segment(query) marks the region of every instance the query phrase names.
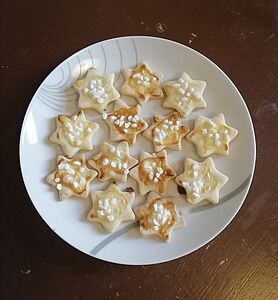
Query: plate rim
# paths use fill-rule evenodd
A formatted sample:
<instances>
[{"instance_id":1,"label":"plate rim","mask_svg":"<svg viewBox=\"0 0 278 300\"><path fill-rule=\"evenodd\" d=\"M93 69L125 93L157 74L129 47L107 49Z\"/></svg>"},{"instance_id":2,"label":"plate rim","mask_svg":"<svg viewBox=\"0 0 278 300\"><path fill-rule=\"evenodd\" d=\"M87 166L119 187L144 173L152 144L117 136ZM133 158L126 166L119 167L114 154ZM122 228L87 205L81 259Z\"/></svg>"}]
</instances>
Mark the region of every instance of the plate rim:
<instances>
[{"instance_id":1,"label":"plate rim","mask_svg":"<svg viewBox=\"0 0 278 300\"><path fill-rule=\"evenodd\" d=\"M257 153L256 136L252 118L248 106L236 85L234 83L228 75L212 60L202 53L188 46L174 40L154 36L136 35L132 35L128 36L120 36L102 40L86 46L79 50L71 54L57 64L40 83L36 89L24 113L24 117L21 126L19 138L19 153L18 153L20 168L20 172L24 185L26 191L33 206L40 217L43 221L51 230L53 232L66 243L83 254L90 257L106 262L122 265L153 265L172 261L184 257L193 253L212 241L216 237L223 232L233 220L238 213L246 199L252 185L256 166ZM32 199L27 186L27 182L25 180L22 163L23 131L25 126L28 113L38 91L43 84L52 73L62 64L92 46L119 39L150 39L159 40L172 43L178 46L181 46L199 55L212 64L226 77L240 97L247 113L248 119L251 126L251 131L253 139L254 153L252 164L252 170L250 179L247 185L241 202L228 222L208 240L200 245L189 253L175 256L169 259L158 260L151 262L144 263L144 264L135 262L131 263L119 262L98 257L84 251L78 248L67 241L58 233L54 231L48 223L42 216L36 207Z\"/></svg>"}]
</instances>

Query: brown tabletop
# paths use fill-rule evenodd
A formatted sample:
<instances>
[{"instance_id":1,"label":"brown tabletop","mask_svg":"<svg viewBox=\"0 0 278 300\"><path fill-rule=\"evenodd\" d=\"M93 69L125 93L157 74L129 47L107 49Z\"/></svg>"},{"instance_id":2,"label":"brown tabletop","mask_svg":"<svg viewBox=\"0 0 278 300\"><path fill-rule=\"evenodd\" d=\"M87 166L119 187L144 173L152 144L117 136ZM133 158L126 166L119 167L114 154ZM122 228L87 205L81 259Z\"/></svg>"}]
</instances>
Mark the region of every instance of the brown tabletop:
<instances>
[{"instance_id":1,"label":"brown tabletop","mask_svg":"<svg viewBox=\"0 0 278 300\"><path fill-rule=\"evenodd\" d=\"M242 0L214 1L97 1L5 1L1 0L1 146L2 150L1 161L4 171L1 175L2 196L1 201L1 299L278 299L278 226L277 176L278 126L278 6L277 1ZM54 67L75 51L101 40L124 35L152 35L171 39L190 46L204 54L219 65L235 83L245 99L253 118L257 141L257 163L253 183L245 202L234 220L222 233L206 246L185 257L167 263L149 266L124 266L100 261L80 253L57 237L36 212L27 194L21 177L18 158L18 146L20 129L26 108L40 83Z\"/></svg>"}]
</instances>

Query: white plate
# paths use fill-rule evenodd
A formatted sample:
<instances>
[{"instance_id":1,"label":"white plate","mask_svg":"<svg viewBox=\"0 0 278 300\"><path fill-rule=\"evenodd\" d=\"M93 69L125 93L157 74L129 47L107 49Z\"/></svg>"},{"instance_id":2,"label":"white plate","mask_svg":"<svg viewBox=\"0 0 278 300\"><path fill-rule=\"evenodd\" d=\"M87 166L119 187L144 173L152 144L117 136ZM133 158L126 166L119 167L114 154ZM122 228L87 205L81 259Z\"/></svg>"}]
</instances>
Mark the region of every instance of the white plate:
<instances>
[{"instance_id":1,"label":"white plate","mask_svg":"<svg viewBox=\"0 0 278 300\"><path fill-rule=\"evenodd\" d=\"M151 264L168 261L185 255L199 248L211 240L228 225L240 208L250 187L255 165L255 138L251 118L243 98L229 78L213 63L203 55L185 46L172 41L151 37L123 37L100 42L81 50L64 61L50 73L37 90L27 110L22 127L20 142L20 161L24 182L30 197L39 214L56 234L77 249L89 255L104 260L124 264ZM147 61L153 70L164 74L163 82L175 79L185 70L192 78L206 81L207 85L204 95L208 108L191 113L184 122L192 127L193 121L198 114L213 116L221 112L225 114L228 124L239 130L239 136L232 142L229 157L213 156L217 168L231 179L220 192L220 205L200 207L193 207L186 202L183 196L179 195L173 180L168 187L168 195L178 197L178 208L182 210L188 225L184 228L175 231L170 242L166 243L156 238L141 238L136 223L124 223L116 233L107 235L99 224L86 222L86 216L91 206L90 200L70 199L63 201L57 201L57 192L45 182L45 177L55 168L56 154L62 152L59 147L48 142L48 138L55 127L54 118L60 113L73 114L77 109L77 95L72 89L73 82L82 77L88 68L92 66L105 73L110 72L116 73L116 88L120 88L123 82L123 77L119 70L129 67L134 67L143 60ZM179 175L183 170L183 156L199 159L192 144L183 140L183 151L168 151L170 165L174 167ZM86 117L100 123L101 127L95 137L93 154L97 153L102 140L109 141L108 127L97 112L89 112ZM162 108L162 100L152 100L142 107L142 115L149 123L154 112L166 115L172 110ZM154 151L151 142L140 136L131 148L131 154L138 157L141 150ZM97 189L106 188L109 184L95 181L90 188ZM123 187L132 186L138 192L136 181L129 179L127 184L122 184ZM143 203L146 197L137 197L133 206ZM129 105L136 101L122 97ZM109 110L113 109L114 104L110 104Z\"/></svg>"}]
</instances>

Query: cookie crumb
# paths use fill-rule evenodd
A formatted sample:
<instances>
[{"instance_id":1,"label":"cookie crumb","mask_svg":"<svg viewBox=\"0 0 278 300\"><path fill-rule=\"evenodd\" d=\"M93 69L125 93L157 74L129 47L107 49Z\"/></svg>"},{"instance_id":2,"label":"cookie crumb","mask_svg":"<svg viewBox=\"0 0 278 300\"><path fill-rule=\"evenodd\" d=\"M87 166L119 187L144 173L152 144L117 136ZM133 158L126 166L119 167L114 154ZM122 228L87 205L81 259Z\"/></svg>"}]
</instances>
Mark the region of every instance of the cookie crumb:
<instances>
[{"instance_id":1,"label":"cookie crumb","mask_svg":"<svg viewBox=\"0 0 278 300\"><path fill-rule=\"evenodd\" d=\"M220 261L219 265L221 266L226 262L228 261L228 258L227 258L224 260Z\"/></svg>"},{"instance_id":2,"label":"cookie crumb","mask_svg":"<svg viewBox=\"0 0 278 300\"><path fill-rule=\"evenodd\" d=\"M162 33L166 31L167 27L165 24L158 22L160 23L158 23L155 25L157 32Z\"/></svg>"},{"instance_id":3,"label":"cookie crumb","mask_svg":"<svg viewBox=\"0 0 278 300\"><path fill-rule=\"evenodd\" d=\"M20 272L23 274L29 275L31 272L31 270L29 269L25 270L21 270Z\"/></svg>"}]
</instances>

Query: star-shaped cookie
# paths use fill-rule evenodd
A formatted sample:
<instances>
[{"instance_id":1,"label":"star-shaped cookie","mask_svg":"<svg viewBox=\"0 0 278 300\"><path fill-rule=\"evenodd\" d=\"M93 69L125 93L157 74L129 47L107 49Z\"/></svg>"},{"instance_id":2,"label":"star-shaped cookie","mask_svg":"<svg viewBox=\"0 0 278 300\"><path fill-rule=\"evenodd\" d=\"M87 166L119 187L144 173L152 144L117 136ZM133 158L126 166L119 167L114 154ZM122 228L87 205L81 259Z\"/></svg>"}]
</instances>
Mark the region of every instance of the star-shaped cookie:
<instances>
[{"instance_id":1,"label":"star-shaped cookie","mask_svg":"<svg viewBox=\"0 0 278 300\"><path fill-rule=\"evenodd\" d=\"M69 159L61 155L57 155L57 169L47 177L47 182L58 190L60 200L63 200L72 196L73 195L82 198L87 198L89 195L89 185L92 180L97 176L97 172L93 170L87 168L85 159L84 155L79 156Z\"/></svg>"},{"instance_id":2,"label":"star-shaped cookie","mask_svg":"<svg viewBox=\"0 0 278 300\"><path fill-rule=\"evenodd\" d=\"M174 150L182 150L181 142L182 138L186 136L186 135L190 130L189 128L181 124L181 120L179 112L175 112L165 117L157 115L153 116L153 124L145 131L143 135L153 142L156 153L166 148Z\"/></svg>"},{"instance_id":3,"label":"star-shaped cookie","mask_svg":"<svg viewBox=\"0 0 278 300\"><path fill-rule=\"evenodd\" d=\"M71 116L65 115L59 115L56 119L56 129L50 137L49 140L54 143L59 144L67 157L73 157L78 151L83 150L93 150L92 138L99 128L99 124L87 120L83 111L78 111L77 113Z\"/></svg>"},{"instance_id":4,"label":"star-shaped cookie","mask_svg":"<svg viewBox=\"0 0 278 300\"><path fill-rule=\"evenodd\" d=\"M103 117L109 126L110 130L110 137L111 141L115 141L124 140L131 144L135 144L137 135L144 131L148 126L147 122L143 120L140 116L140 105L137 105L130 107L120 100L115 103L114 111L108 114L103 113Z\"/></svg>"},{"instance_id":5,"label":"star-shaped cookie","mask_svg":"<svg viewBox=\"0 0 278 300\"><path fill-rule=\"evenodd\" d=\"M183 187L186 191L187 200L189 203L196 204L204 200L206 200L216 205L219 201L219 190L225 185L228 180L228 177L217 170L215 166L212 158L208 157L202 162L198 162L188 158L185 159L184 171L181 175L177 176L175 180L177 184Z\"/></svg>"},{"instance_id":6,"label":"star-shaped cookie","mask_svg":"<svg viewBox=\"0 0 278 300\"><path fill-rule=\"evenodd\" d=\"M118 182L126 182L129 171L129 169L135 166L139 161L129 155L129 147L128 143L124 141L115 146L112 145L106 142L102 143L100 151L97 155L88 160L88 165L93 168L95 168L98 172L98 177L100 181L105 181L111 179L113 179Z\"/></svg>"},{"instance_id":7,"label":"star-shaped cookie","mask_svg":"<svg viewBox=\"0 0 278 300\"><path fill-rule=\"evenodd\" d=\"M114 79L114 73L108 74L103 74L99 71L94 68L90 68L87 73L84 79L78 80L73 86L79 95L78 107L82 109L94 109L100 112L105 111L108 104L113 101L119 99L120 95L113 85Z\"/></svg>"},{"instance_id":8,"label":"star-shaped cookie","mask_svg":"<svg viewBox=\"0 0 278 300\"><path fill-rule=\"evenodd\" d=\"M135 192L129 192L121 191L116 184L112 184L104 191L95 191L91 193L91 197L93 206L87 217L88 221L101 223L107 232L112 232L116 230L123 221L130 221L135 219L135 216L131 208L131 206L135 196Z\"/></svg>"},{"instance_id":9,"label":"star-shaped cookie","mask_svg":"<svg viewBox=\"0 0 278 300\"><path fill-rule=\"evenodd\" d=\"M166 191L169 180L170 180L176 176L175 170L168 165L167 160L167 152L164 150L160 151L162 152L150 154L144 151L141 152L139 165L138 165L129 172L130 176L138 182L140 195L144 195L150 191L153 191L163 195Z\"/></svg>"},{"instance_id":10,"label":"star-shaped cookie","mask_svg":"<svg viewBox=\"0 0 278 300\"><path fill-rule=\"evenodd\" d=\"M179 79L175 81L169 81L163 86L167 96L164 102L163 106L168 108L172 108L178 111L181 115L181 116L185 117L190 114L193 109L198 109L206 107L206 103L202 96L206 86L206 82L198 80L192 80L188 74L184 72Z\"/></svg>"},{"instance_id":11,"label":"star-shaped cookie","mask_svg":"<svg viewBox=\"0 0 278 300\"><path fill-rule=\"evenodd\" d=\"M145 62L139 65L134 69L123 69L123 73L125 81L122 87L121 92L123 95L135 97L141 105L145 104L150 98L154 98L158 99L163 97L163 92L160 86L160 81L162 77L162 74L153 72L151 70Z\"/></svg>"},{"instance_id":12,"label":"star-shaped cookie","mask_svg":"<svg viewBox=\"0 0 278 300\"><path fill-rule=\"evenodd\" d=\"M163 198L155 192L151 192L149 195L145 204L134 209L135 214L140 223L140 231L143 236L157 235L165 241L169 241L172 233L174 229L185 226L185 222L182 218L177 211L176 206L176 201Z\"/></svg>"},{"instance_id":13,"label":"star-shaped cookie","mask_svg":"<svg viewBox=\"0 0 278 300\"><path fill-rule=\"evenodd\" d=\"M220 113L216 117L212 118L207 118L203 116L198 116L195 121L195 125L193 130L187 135L187 139L193 143L196 147L199 156L206 157L212 154L216 154L229 155L229 143L238 135L238 130L231 127L226 124L224 114Z\"/></svg>"}]
</instances>

